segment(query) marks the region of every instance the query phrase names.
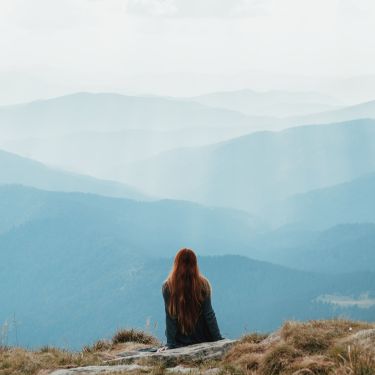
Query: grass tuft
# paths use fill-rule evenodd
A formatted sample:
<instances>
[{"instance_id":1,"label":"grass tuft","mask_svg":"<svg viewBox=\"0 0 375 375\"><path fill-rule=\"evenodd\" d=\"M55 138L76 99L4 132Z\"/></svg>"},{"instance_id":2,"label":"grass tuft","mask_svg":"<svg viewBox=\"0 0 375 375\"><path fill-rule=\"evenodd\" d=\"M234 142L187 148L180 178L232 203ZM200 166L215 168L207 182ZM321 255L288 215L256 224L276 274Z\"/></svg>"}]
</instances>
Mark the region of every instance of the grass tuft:
<instances>
[{"instance_id":1,"label":"grass tuft","mask_svg":"<svg viewBox=\"0 0 375 375\"><path fill-rule=\"evenodd\" d=\"M95 365L101 362L100 358L92 354L80 352L71 352L64 350L47 346L35 351L31 351L19 348L11 348L5 351L0 351L0 375L36 375L41 369L54 369L62 367L67 368L88 365Z\"/></svg>"},{"instance_id":2,"label":"grass tuft","mask_svg":"<svg viewBox=\"0 0 375 375\"><path fill-rule=\"evenodd\" d=\"M335 347L331 352L332 359L336 361L337 365L336 367L335 374L340 375L375 375L375 358L373 354L363 349L362 347L354 345L347 345L346 347L340 346Z\"/></svg>"},{"instance_id":3,"label":"grass tuft","mask_svg":"<svg viewBox=\"0 0 375 375\"><path fill-rule=\"evenodd\" d=\"M323 353L329 349L335 340L362 329L372 327L368 323L356 322L346 320L335 319L331 320L314 320L306 322L301 322L289 321L284 324L281 330L281 336L287 343L300 350L308 354L312 354Z\"/></svg>"},{"instance_id":4,"label":"grass tuft","mask_svg":"<svg viewBox=\"0 0 375 375\"><path fill-rule=\"evenodd\" d=\"M153 336L147 333L140 330L132 329L119 329L115 334L112 339L113 344L123 343L128 342L134 342L143 344L158 345L159 341Z\"/></svg>"},{"instance_id":5,"label":"grass tuft","mask_svg":"<svg viewBox=\"0 0 375 375\"><path fill-rule=\"evenodd\" d=\"M113 347L112 342L107 340L99 340L90 346L84 346L82 350L83 352L92 353L104 351L109 350Z\"/></svg>"},{"instance_id":6,"label":"grass tuft","mask_svg":"<svg viewBox=\"0 0 375 375\"><path fill-rule=\"evenodd\" d=\"M255 332L253 333L247 334L242 336L239 340L244 343L253 343L258 344L269 336L269 334Z\"/></svg>"},{"instance_id":7,"label":"grass tuft","mask_svg":"<svg viewBox=\"0 0 375 375\"><path fill-rule=\"evenodd\" d=\"M268 375L276 375L281 373L289 369L294 361L299 355L299 353L296 349L289 345L284 343L281 343L270 349L264 356L261 361L259 369L261 374Z\"/></svg>"}]
</instances>

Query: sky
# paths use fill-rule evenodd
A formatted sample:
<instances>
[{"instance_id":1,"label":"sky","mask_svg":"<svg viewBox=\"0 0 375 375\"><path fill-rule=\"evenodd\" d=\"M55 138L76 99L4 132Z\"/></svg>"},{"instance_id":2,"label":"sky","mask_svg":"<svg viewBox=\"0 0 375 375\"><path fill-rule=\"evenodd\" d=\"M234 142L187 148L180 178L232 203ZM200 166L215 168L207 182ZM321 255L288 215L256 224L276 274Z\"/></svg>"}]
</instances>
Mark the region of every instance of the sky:
<instances>
[{"instance_id":1,"label":"sky","mask_svg":"<svg viewBox=\"0 0 375 375\"><path fill-rule=\"evenodd\" d=\"M249 87L260 90L287 88L291 89L314 88L314 82L335 82L353 77L375 75L375 2L371 0L32 0L0 0L0 105L80 91L108 91L171 95L191 95L209 91Z\"/></svg>"}]
</instances>

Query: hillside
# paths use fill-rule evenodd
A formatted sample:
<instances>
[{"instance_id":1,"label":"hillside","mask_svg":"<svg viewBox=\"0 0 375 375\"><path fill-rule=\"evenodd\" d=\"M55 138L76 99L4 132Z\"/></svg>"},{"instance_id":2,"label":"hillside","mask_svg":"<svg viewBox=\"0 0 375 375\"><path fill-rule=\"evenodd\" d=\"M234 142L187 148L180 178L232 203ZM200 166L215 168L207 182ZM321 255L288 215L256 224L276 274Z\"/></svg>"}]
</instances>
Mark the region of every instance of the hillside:
<instances>
[{"instance_id":1,"label":"hillside","mask_svg":"<svg viewBox=\"0 0 375 375\"><path fill-rule=\"evenodd\" d=\"M277 132L258 132L209 146L189 148L163 153L156 157L124 166L118 170L118 178L144 189L151 194L195 201L203 203L245 209L254 213L265 214L264 209L292 195L345 182L375 171L375 120L355 120L350 122L292 128Z\"/></svg>"},{"instance_id":2,"label":"hillside","mask_svg":"<svg viewBox=\"0 0 375 375\"><path fill-rule=\"evenodd\" d=\"M175 130L194 127L199 128L250 127L263 120L259 118L251 118L240 113L223 109L214 109L197 103L181 101L160 97L154 97L130 96L107 93L94 94L88 93L77 93L46 100L41 100L18 105L0 107L0 130L4 136L13 137L21 134L25 136L40 136L68 134L79 131L116 131L130 129Z\"/></svg>"},{"instance_id":3,"label":"hillside","mask_svg":"<svg viewBox=\"0 0 375 375\"><path fill-rule=\"evenodd\" d=\"M70 134L57 136L35 135L31 137L21 134L15 139L0 138L0 149L65 169L102 178L116 180L117 176L113 171L119 165L154 156L161 152L179 147L185 147L200 146L225 140L248 133L248 129L243 127L235 128L205 128L190 128L166 131L145 129L136 130L102 131L77 131Z\"/></svg>"},{"instance_id":4,"label":"hillside","mask_svg":"<svg viewBox=\"0 0 375 375\"><path fill-rule=\"evenodd\" d=\"M319 112L331 107L335 102L332 98L313 93L273 91L260 93L248 90L217 93L187 99L156 97L129 96L107 93L96 94L80 93L17 105L0 107L0 148L27 157L68 169L102 178L117 180L118 174L124 175L120 168L128 163L153 157L159 153L178 148L203 146L227 140L257 131L284 129L293 126L338 122L364 118L374 118L374 106L371 102L334 111ZM295 116L299 111L320 113L306 116ZM294 116L282 119L273 117L278 116Z\"/></svg>"},{"instance_id":5,"label":"hillside","mask_svg":"<svg viewBox=\"0 0 375 375\"><path fill-rule=\"evenodd\" d=\"M256 231L263 227L257 219L242 211L203 206L190 202L167 200L147 202L101 196L92 194L55 192L45 191L23 186L0 186L1 219L5 225L0 228L0 232L17 231L28 231L28 225L38 227L44 221L52 228L64 232L64 228L55 225L54 221L64 222L74 230L82 231L81 226L89 228L98 236L103 235L105 239L125 239L139 251L143 249L152 254L152 243L164 250L157 255L164 255L171 254L171 246L174 252L177 243L184 243L205 248L208 254L221 253L228 251L232 248L242 249ZM64 242L66 236L55 238ZM145 236L139 236L141 229ZM82 239L86 232L81 232Z\"/></svg>"},{"instance_id":6,"label":"hillside","mask_svg":"<svg viewBox=\"0 0 375 375\"><path fill-rule=\"evenodd\" d=\"M347 182L324 188L313 190L306 193L293 196L271 209L273 220L279 224L294 223L312 229L324 229L336 225L346 223L352 223L375 222L375 202L374 198L375 184L375 173L371 173Z\"/></svg>"},{"instance_id":7,"label":"hillside","mask_svg":"<svg viewBox=\"0 0 375 375\"><path fill-rule=\"evenodd\" d=\"M309 114L335 110L339 108L340 103L331 97L312 92L267 91L259 92L247 89L234 91L216 92L190 98L188 99L208 106L219 108L223 108L236 111L253 116L262 116L283 117L300 116Z\"/></svg>"},{"instance_id":8,"label":"hillside","mask_svg":"<svg viewBox=\"0 0 375 375\"><path fill-rule=\"evenodd\" d=\"M164 151L180 147L205 145L229 139L253 131L276 126L277 121L271 118L251 117L235 111L218 108L213 108L194 102L154 96L131 96L108 93L93 94L89 93L78 93L55 98L10 106L0 106L0 149L78 172L117 181L117 175L114 169L119 165L153 156Z\"/></svg>"},{"instance_id":9,"label":"hillside","mask_svg":"<svg viewBox=\"0 0 375 375\"><path fill-rule=\"evenodd\" d=\"M359 119L375 119L375 101L370 101L362 103L330 111L304 116L289 118L288 121L294 121L301 124L318 124L336 122L341 122L354 120Z\"/></svg>"},{"instance_id":10,"label":"hillside","mask_svg":"<svg viewBox=\"0 0 375 375\"><path fill-rule=\"evenodd\" d=\"M244 253L256 228L252 218L242 212L220 209L211 209L185 202L164 201L154 202L140 202L74 193L41 192L33 189L17 187L1 188L2 211L8 220L3 226L3 233L0 237L0 300L6 301L1 310L0 322L15 317L21 323L16 334L12 329L7 340L14 345L16 338L22 346L60 345L76 348L90 341L106 336L120 325L144 328L147 320L157 325L156 335L164 336L164 324L161 285L170 269L175 251L183 245L192 247L199 254L201 271L211 280L214 290L213 301L224 335L235 338L245 330L273 331L283 320L290 318L307 319L335 316L340 313L358 319L370 320L374 313L375 303L363 310L360 297L367 292L371 300L375 294L375 273L371 272L332 275L304 272L239 256L226 254ZM340 296L353 301L347 306L342 306L328 296ZM9 226L10 219L14 226L12 230Z\"/></svg>"},{"instance_id":11,"label":"hillside","mask_svg":"<svg viewBox=\"0 0 375 375\"><path fill-rule=\"evenodd\" d=\"M358 272L375 271L375 255L374 251L375 243L375 223L357 223L351 224L347 223L334 226L325 230L317 231L309 230L304 227L295 226L279 228L280 229L262 234L253 239L251 243L251 256L261 260L274 262L289 267L307 271L323 272L332 274L333 273Z\"/></svg>"},{"instance_id":12,"label":"hillside","mask_svg":"<svg viewBox=\"0 0 375 375\"><path fill-rule=\"evenodd\" d=\"M39 162L10 153L0 150L0 185L11 184L19 184L52 191L85 192L118 197L124 197L142 200L151 199L136 189L127 185L112 181L102 180L87 176L68 172L50 167Z\"/></svg>"}]
</instances>

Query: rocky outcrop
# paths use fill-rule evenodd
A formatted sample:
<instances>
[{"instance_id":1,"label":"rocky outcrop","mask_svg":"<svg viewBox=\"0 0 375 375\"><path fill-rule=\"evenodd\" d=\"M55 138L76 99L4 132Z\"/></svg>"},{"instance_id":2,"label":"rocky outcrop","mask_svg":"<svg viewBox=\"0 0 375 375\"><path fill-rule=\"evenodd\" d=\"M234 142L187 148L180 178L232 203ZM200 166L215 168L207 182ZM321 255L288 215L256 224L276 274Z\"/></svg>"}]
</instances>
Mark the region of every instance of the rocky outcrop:
<instances>
[{"instance_id":1,"label":"rocky outcrop","mask_svg":"<svg viewBox=\"0 0 375 375\"><path fill-rule=\"evenodd\" d=\"M155 352L151 352L129 351L117 353L116 358L104 362L102 366L90 366L56 370L50 373L50 375L93 375L106 374L118 372L128 372L136 370L142 370L147 371L151 369L152 364L159 363L167 367L167 372L180 374L197 372L209 375L214 375L220 370L213 368L204 371L200 371L196 366L186 367L177 364L186 362L191 363L199 363L206 360L223 358L224 353L237 341L228 339L223 340L192 345L174 349L170 349L159 353ZM141 365L134 363L138 361L149 362L151 365Z\"/></svg>"},{"instance_id":2,"label":"rocky outcrop","mask_svg":"<svg viewBox=\"0 0 375 375\"><path fill-rule=\"evenodd\" d=\"M211 359L220 359L223 355L236 340L224 339L219 341L202 343L164 351L159 353L155 352L145 352L131 351L118 353L116 358L106 362L109 364L118 363L126 363L128 364L141 359L148 359L154 361L159 361L166 365L175 365L181 361L190 362L196 362Z\"/></svg>"},{"instance_id":3,"label":"rocky outcrop","mask_svg":"<svg viewBox=\"0 0 375 375\"><path fill-rule=\"evenodd\" d=\"M151 368L148 366L142 366L135 364L129 365L122 365L112 366L108 365L102 366L89 366L81 367L66 369L59 369L49 373L49 375L92 375L107 374L117 372L130 372L136 370L148 370Z\"/></svg>"},{"instance_id":4,"label":"rocky outcrop","mask_svg":"<svg viewBox=\"0 0 375 375\"><path fill-rule=\"evenodd\" d=\"M152 368L152 366L146 366L133 364L129 365L116 365L112 366L108 365L98 366L92 366L80 367L68 369L61 369L48 373L44 373L50 375L91 375L114 374L127 372L131 372L136 370L144 372L149 372ZM213 368L202 370L196 367L186 367L179 365L174 367L168 368L166 369L166 373L174 374L179 375L188 374L195 375L216 375L220 372L220 368Z\"/></svg>"},{"instance_id":5,"label":"rocky outcrop","mask_svg":"<svg viewBox=\"0 0 375 375\"><path fill-rule=\"evenodd\" d=\"M365 329L359 331L348 337L343 340L344 343L349 344L353 344L361 347L375 354L375 329Z\"/></svg>"}]
</instances>

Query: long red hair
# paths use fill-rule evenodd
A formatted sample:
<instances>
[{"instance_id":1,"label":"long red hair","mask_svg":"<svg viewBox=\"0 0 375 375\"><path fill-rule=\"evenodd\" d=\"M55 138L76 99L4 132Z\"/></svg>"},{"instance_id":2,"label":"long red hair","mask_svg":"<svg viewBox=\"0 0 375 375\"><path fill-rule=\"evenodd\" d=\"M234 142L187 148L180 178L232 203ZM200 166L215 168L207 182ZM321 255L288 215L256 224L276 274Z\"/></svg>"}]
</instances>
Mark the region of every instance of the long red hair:
<instances>
[{"instance_id":1,"label":"long red hair","mask_svg":"<svg viewBox=\"0 0 375 375\"><path fill-rule=\"evenodd\" d=\"M192 332L199 317L202 302L211 291L211 287L209 281L200 273L197 262L197 258L195 254L191 249L184 248L179 250L175 257L173 267L166 281L167 286L169 289L170 296L168 306L169 313L172 317L176 317L183 334L188 334Z\"/></svg>"}]
</instances>

